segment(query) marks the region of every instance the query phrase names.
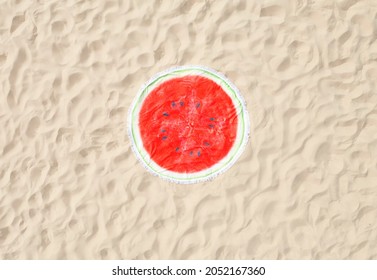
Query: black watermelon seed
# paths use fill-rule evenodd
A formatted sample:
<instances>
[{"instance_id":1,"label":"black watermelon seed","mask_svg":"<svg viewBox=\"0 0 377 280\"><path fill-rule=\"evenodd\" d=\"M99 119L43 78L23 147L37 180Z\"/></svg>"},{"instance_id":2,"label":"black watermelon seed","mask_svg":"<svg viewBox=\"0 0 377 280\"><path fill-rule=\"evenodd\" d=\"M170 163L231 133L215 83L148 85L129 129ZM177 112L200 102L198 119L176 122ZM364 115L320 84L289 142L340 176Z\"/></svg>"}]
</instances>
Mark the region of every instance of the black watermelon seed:
<instances>
[{"instance_id":1,"label":"black watermelon seed","mask_svg":"<svg viewBox=\"0 0 377 280\"><path fill-rule=\"evenodd\" d=\"M179 151L179 147L178 146L175 150L177 153Z\"/></svg>"},{"instance_id":2,"label":"black watermelon seed","mask_svg":"<svg viewBox=\"0 0 377 280\"><path fill-rule=\"evenodd\" d=\"M172 107L175 107L176 105L176 103L174 101L171 103Z\"/></svg>"},{"instance_id":3,"label":"black watermelon seed","mask_svg":"<svg viewBox=\"0 0 377 280\"><path fill-rule=\"evenodd\" d=\"M205 146L209 146L210 144L210 143L205 141L204 144Z\"/></svg>"},{"instance_id":4,"label":"black watermelon seed","mask_svg":"<svg viewBox=\"0 0 377 280\"><path fill-rule=\"evenodd\" d=\"M199 150L197 153L198 157L202 154L201 153Z\"/></svg>"},{"instance_id":5,"label":"black watermelon seed","mask_svg":"<svg viewBox=\"0 0 377 280\"><path fill-rule=\"evenodd\" d=\"M210 119L211 121L215 121L215 118L211 117Z\"/></svg>"},{"instance_id":6,"label":"black watermelon seed","mask_svg":"<svg viewBox=\"0 0 377 280\"><path fill-rule=\"evenodd\" d=\"M162 129L161 132L163 132L163 133L167 131L164 129Z\"/></svg>"},{"instance_id":7,"label":"black watermelon seed","mask_svg":"<svg viewBox=\"0 0 377 280\"><path fill-rule=\"evenodd\" d=\"M180 101L180 106L183 107L184 106L184 102L182 101Z\"/></svg>"},{"instance_id":8,"label":"black watermelon seed","mask_svg":"<svg viewBox=\"0 0 377 280\"><path fill-rule=\"evenodd\" d=\"M197 103L196 106L196 108L199 108L200 107L200 103Z\"/></svg>"},{"instance_id":9,"label":"black watermelon seed","mask_svg":"<svg viewBox=\"0 0 377 280\"><path fill-rule=\"evenodd\" d=\"M166 140L168 137L167 136L163 136L162 139L162 140Z\"/></svg>"},{"instance_id":10,"label":"black watermelon seed","mask_svg":"<svg viewBox=\"0 0 377 280\"><path fill-rule=\"evenodd\" d=\"M166 112L164 112L163 115L168 117L170 115Z\"/></svg>"}]
</instances>

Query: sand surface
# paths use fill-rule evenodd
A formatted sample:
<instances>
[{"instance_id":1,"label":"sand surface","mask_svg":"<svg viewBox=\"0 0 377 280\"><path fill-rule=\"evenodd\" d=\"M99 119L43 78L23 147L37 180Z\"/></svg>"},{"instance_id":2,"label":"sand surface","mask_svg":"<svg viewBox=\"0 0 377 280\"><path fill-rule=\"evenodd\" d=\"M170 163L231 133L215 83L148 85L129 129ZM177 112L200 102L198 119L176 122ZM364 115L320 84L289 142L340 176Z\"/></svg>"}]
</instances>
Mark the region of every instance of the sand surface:
<instances>
[{"instance_id":1,"label":"sand surface","mask_svg":"<svg viewBox=\"0 0 377 280\"><path fill-rule=\"evenodd\" d=\"M124 1L0 0L0 259L343 259L377 259L377 1L360 1L296 0L254 1ZM143 83L156 73L173 66L186 64L204 65L224 73L240 90L246 100L252 126L249 144L238 162L228 171L211 182L187 186L169 183L148 174L132 152L126 130L127 112L133 98Z\"/></svg>"}]
</instances>

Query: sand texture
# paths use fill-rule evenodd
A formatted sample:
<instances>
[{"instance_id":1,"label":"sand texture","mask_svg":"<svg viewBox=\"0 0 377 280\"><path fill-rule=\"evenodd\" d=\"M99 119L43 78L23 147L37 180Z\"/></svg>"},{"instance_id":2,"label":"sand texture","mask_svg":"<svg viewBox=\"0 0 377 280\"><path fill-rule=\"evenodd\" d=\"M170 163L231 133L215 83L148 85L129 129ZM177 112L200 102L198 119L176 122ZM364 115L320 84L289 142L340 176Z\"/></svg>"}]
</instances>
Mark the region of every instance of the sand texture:
<instances>
[{"instance_id":1,"label":"sand texture","mask_svg":"<svg viewBox=\"0 0 377 280\"><path fill-rule=\"evenodd\" d=\"M0 0L0 259L377 259L377 1L281 0L269 1L123 1ZM250 140L244 153L232 168L211 182L191 185L177 185L149 175L132 152L126 128L128 108L142 84L155 74L170 67L185 64L203 65L224 73L239 89L246 100L251 122Z\"/></svg>"}]
</instances>

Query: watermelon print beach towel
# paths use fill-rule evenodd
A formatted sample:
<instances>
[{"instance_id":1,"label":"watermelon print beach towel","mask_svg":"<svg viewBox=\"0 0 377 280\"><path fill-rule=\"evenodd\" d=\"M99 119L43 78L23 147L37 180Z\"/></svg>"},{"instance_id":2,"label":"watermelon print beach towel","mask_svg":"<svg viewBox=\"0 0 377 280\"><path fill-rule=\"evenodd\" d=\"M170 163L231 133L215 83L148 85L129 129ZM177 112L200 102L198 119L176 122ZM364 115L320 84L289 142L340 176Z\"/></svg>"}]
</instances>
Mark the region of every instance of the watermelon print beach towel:
<instances>
[{"instance_id":1,"label":"watermelon print beach towel","mask_svg":"<svg viewBox=\"0 0 377 280\"><path fill-rule=\"evenodd\" d=\"M130 108L128 119L128 130L134 152L146 169L162 178L178 183L187 184L201 182L211 179L230 168L240 156L248 140L249 130L249 118L244 101L238 90L229 80L219 73L211 69L197 66L184 66L170 69L157 75L145 84L137 95Z\"/></svg>"}]
</instances>

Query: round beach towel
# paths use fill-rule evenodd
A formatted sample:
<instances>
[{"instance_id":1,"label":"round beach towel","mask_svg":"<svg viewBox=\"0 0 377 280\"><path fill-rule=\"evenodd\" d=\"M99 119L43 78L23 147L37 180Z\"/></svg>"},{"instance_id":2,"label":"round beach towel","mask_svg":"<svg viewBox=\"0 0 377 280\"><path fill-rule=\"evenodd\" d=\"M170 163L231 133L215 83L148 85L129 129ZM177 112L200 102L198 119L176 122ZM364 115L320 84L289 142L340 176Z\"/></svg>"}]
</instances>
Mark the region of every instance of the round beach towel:
<instances>
[{"instance_id":1,"label":"round beach towel","mask_svg":"<svg viewBox=\"0 0 377 280\"><path fill-rule=\"evenodd\" d=\"M201 182L211 179L230 168L240 156L243 151L248 140L250 124L245 102L237 88L223 75L211 69L199 66L183 66L173 68L158 74L147 82L138 93L129 110L128 123L128 130L133 150L140 161L149 172L162 178L178 183L187 184Z\"/></svg>"}]
</instances>

